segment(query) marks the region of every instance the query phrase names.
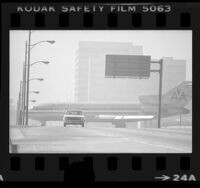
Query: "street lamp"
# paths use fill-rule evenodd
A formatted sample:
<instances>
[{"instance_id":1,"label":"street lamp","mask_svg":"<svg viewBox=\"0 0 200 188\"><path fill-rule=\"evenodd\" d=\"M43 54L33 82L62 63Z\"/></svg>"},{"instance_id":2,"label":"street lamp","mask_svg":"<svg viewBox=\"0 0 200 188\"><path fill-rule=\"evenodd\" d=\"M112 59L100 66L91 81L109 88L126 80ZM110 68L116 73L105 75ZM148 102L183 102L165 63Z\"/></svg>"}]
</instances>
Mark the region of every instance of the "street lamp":
<instances>
[{"instance_id":1,"label":"street lamp","mask_svg":"<svg viewBox=\"0 0 200 188\"><path fill-rule=\"evenodd\" d=\"M29 102L31 102L35 103L37 101L35 100L29 100Z\"/></svg>"},{"instance_id":2,"label":"street lamp","mask_svg":"<svg viewBox=\"0 0 200 188\"><path fill-rule=\"evenodd\" d=\"M45 79L41 78L31 78L33 79L29 79L29 82L34 80L43 81Z\"/></svg>"},{"instance_id":3,"label":"street lamp","mask_svg":"<svg viewBox=\"0 0 200 188\"><path fill-rule=\"evenodd\" d=\"M30 51L37 45L41 43L46 43L46 42L50 44L54 44L56 42L53 40L45 40L37 42L33 44L31 44L31 32L29 29L28 42L28 47L27 45L28 49L27 52L26 52L28 56L27 59L27 81L28 79L27 83L27 87L26 90L27 88L26 103L26 125L28 125L28 109L29 103L28 105L29 99L29 83L30 79L29 81L30 68L31 64L30 63ZM43 79L42 79L38 79L36 80L43 81ZM44 64L44 61L42 61L43 62ZM47 62L45 62L46 63L47 65Z\"/></svg>"},{"instance_id":4,"label":"street lamp","mask_svg":"<svg viewBox=\"0 0 200 188\"><path fill-rule=\"evenodd\" d=\"M40 41L33 44L29 45L30 46L30 50L35 46L40 43L45 43L54 44L56 42L53 40L42 40L44 41Z\"/></svg>"},{"instance_id":5,"label":"street lamp","mask_svg":"<svg viewBox=\"0 0 200 188\"><path fill-rule=\"evenodd\" d=\"M39 94L41 92L39 91L30 91L30 93Z\"/></svg>"},{"instance_id":6,"label":"street lamp","mask_svg":"<svg viewBox=\"0 0 200 188\"><path fill-rule=\"evenodd\" d=\"M41 63L46 64L46 65L50 63L49 61L38 61L31 63L30 66L35 65L33 64Z\"/></svg>"}]
</instances>

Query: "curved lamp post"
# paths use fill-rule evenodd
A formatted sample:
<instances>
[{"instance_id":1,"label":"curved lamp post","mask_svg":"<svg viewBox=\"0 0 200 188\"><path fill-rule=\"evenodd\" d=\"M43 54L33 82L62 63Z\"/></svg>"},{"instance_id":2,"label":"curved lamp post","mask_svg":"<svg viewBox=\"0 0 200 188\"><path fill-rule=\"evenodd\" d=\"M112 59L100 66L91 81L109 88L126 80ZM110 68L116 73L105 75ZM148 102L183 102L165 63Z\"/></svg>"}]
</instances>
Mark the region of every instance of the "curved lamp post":
<instances>
[{"instance_id":1,"label":"curved lamp post","mask_svg":"<svg viewBox=\"0 0 200 188\"><path fill-rule=\"evenodd\" d=\"M30 93L39 94L41 92L39 91L30 91Z\"/></svg>"},{"instance_id":2,"label":"curved lamp post","mask_svg":"<svg viewBox=\"0 0 200 188\"><path fill-rule=\"evenodd\" d=\"M53 44L56 42L53 40L44 40L37 42L33 44L31 44L31 35L32 31L29 30L28 44L27 48L28 46L27 55L28 55L27 60L28 60L27 63L27 88L26 88L27 90L26 95L27 93L26 98L26 121L25 121L26 123L24 124L28 125L28 109L29 103L28 105L29 99L29 81L33 80L34 79L29 80L30 68L31 64L30 63L30 51L37 45L41 43L46 43ZM47 61L37 61L39 62L32 63L32 65L40 62L47 64L50 62L47 63ZM36 80L43 81L43 79L42 79L38 79Z\"/></svg>"},{"instance_id":3,"label":"curved lamp post","mask_svg":"<svg viewBox=\"0 0 200 188\"><path fill-rule=\"evenodd\" d=\"M29 102L33 102L34 103L38 101L34 100L29 100Z\"/></svg>"},{"instance_id":4,"label":"curved lamp post","mask_svg":"<svg viewBox=\"0 0 200 188\"><path fill-rule=\"evenodd\" d=\"M38 44L42 43L46 43L53 44L56 42L53 40L42 40L44 41L40 41L30 45L30 50L35 46Z\"/></svg>"},{"instance_id":5,"label":"curved lamp post","mask_svg":"<svg viewBox=\"0 0 200 188\"><path fill-rule=\"evenodd\" d=\"M43 81L45 79L41 78L31 78L33 79L29 79L29 82L34 80Z\"/></svg>"},{"instance_id":6,"label":"curved lamp post","mask_svg":"<svg viewBox=\"0 0 200 188\"><path fill-rule=\"evenodd\" d=\"M46 65L50 63L49 61L37 61L30 64L30 66L32 66L35 64L40 63L46 64Z\"/></svg>"}]
</instances>

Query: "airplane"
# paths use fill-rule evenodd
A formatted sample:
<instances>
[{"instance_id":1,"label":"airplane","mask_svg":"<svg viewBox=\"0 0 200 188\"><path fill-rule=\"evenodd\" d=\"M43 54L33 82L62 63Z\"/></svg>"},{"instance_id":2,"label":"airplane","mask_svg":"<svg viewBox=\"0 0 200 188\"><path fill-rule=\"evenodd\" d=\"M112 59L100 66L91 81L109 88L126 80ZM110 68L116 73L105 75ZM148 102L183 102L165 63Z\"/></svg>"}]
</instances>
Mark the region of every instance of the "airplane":
<instances>
[{"instance_id":1,"label":"airplane","mask_svg":"<svg viewBox=\"0 0 200 188\"><path fill-rule=\"evenodd\" d=\"M29 119L40 121L43 127L44 125L45 127L46 121L61 121L63 116L67 110L71 110L73 109L78 110L82 110L85 117L86 122L109 122L113 124L117 127L125 127L127 122L132 122L147 121L152 120L158 118L159 95L145 95L139 97L140 104L128 103L86 103L53 103L43 104L33 107L29 112ZM161 117L166 117L190 113L190 110L184 107L192 100L192 81L184 81L163 95L162 94Z\"/></svg>"}]
</instances>

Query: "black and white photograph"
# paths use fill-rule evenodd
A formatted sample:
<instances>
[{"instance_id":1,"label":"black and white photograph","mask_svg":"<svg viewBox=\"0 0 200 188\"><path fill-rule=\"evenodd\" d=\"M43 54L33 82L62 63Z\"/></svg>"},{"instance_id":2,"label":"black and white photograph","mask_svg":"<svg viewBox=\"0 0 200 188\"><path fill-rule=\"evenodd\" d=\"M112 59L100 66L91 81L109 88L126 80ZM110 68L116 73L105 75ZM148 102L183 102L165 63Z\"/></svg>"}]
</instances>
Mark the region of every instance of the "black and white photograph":
<instances>
[{"instance_id":1,"label":"black and white photograph","mask_svg":"<svg viewBox=\"0 0 200 188\"><path fill-rule=\"evenodd\" d=\"M10 153L128 153L192 153L192 30L186 30L10 30L9 37L9 136L10 143L9 148Z\"/></svg>"}]
</instances>

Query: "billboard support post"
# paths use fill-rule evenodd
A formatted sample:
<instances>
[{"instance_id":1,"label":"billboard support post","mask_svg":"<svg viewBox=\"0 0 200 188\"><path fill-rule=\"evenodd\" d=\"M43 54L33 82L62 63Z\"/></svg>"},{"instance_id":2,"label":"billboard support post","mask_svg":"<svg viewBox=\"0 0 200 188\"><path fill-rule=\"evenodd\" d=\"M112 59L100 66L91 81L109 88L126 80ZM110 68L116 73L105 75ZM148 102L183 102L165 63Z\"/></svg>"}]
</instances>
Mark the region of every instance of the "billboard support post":
<instances>
[{"instance_id":1,"label":"billboard support post","mask_svg":"<svg viewBox=\"0 0 200 188\"><path fill-rule=\"evenodd\" d=\"M162 84L163 68L163 59L158 60L160 61L151 61L151 63L154 63L159 64L159 69L157 70L150 70L150 72L158 72L159 74L159 87L158 102L158 128L161 128L161 117L162 101Z\"/></svg>"},{"instance_id":2,"label":"billboard support post","mask_svg":"<svg viewBox=\"0 0 200 188\"><path fill-rule=\"evenodd\" d=\"M116 78L116 77L120 78L125 77L137 79L141 79L150 78L150 73L153 72L159 73L159 85L158 104L158 128L161 128L161 121L162 101L162 86L163 62L163 58L158 61L151 61L150 56L146 56L122 55L106 55L106 68L105 73L106 77ZM159 64L159 69L151 69L150 66L153 63Z\"/></svg>"}]
</instances>

